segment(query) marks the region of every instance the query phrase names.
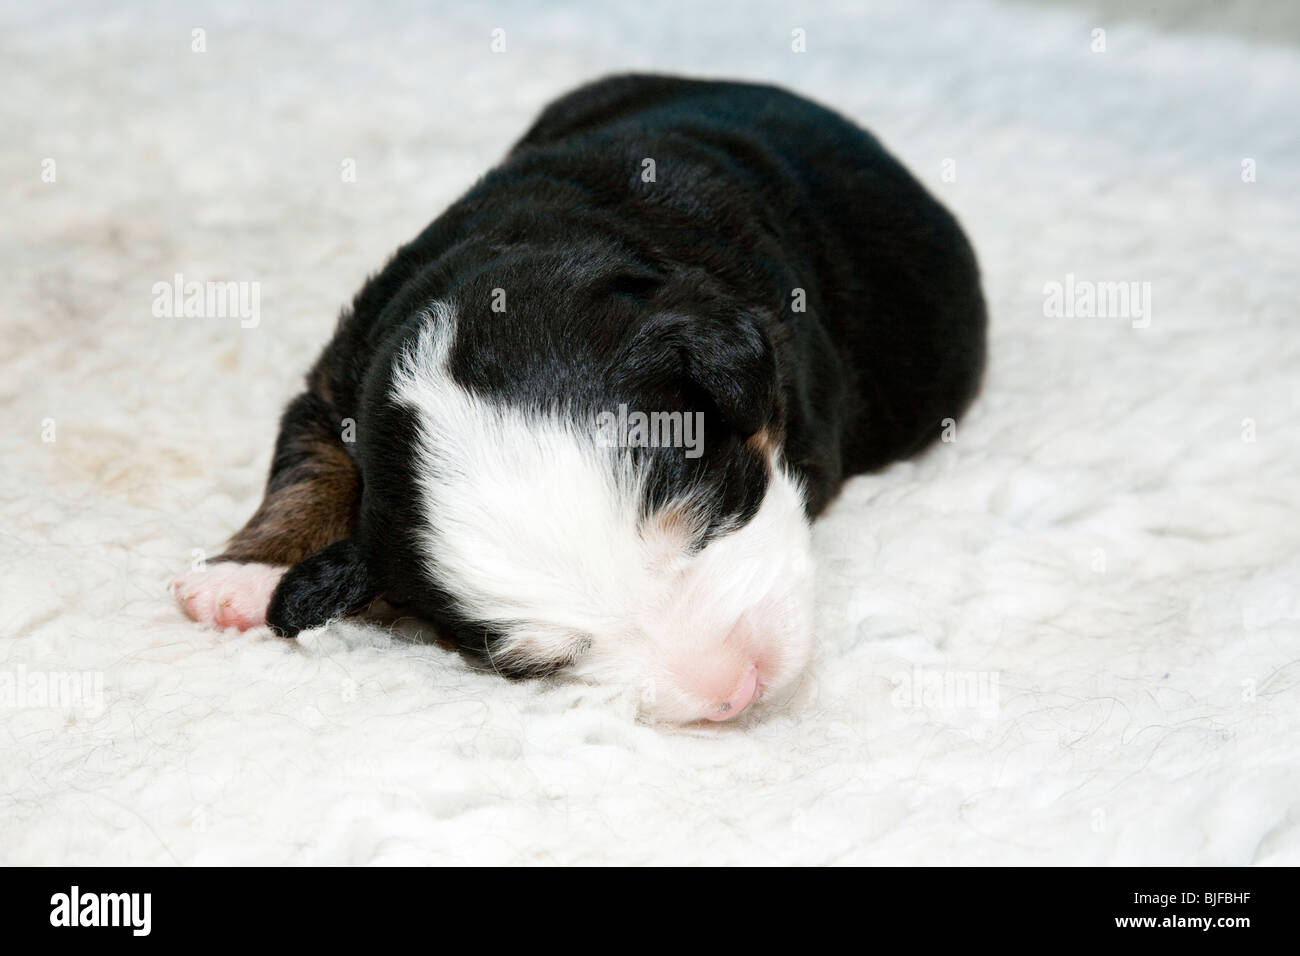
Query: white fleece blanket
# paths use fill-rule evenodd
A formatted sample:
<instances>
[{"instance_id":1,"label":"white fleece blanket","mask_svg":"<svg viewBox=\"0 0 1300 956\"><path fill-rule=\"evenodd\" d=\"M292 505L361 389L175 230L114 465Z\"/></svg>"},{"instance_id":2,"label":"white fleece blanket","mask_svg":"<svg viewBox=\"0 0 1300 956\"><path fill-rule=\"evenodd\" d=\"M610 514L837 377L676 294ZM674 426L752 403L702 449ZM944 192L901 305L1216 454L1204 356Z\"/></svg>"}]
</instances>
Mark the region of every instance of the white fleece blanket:
<instances>
[{"instance_id":1,"label":"white fleece blanket","mask_svg":"<svg viewBox=\"0 0 1300 956\"><path fill-rule=\"evenodd\" d=\"M1296 51L1099 21L1077 12L986 4L639 4L293 5L222 1L203 6L29 5L0 12L3 482L0 509L0 860L6 863L1300 863L1300 340L1295 323L1300 222ZM773 80L828 102L869 127L962 219L981 257L993 324L987 386L954 437L917 461L852 481L815 531L819 560L819 650L795 697L736 723L669 731L636 723L629 699L570 682L507 683L403 628L341 623L285 643L265 631L208 633L182 617L165 588L171 575L219 548L258 503L279 412L360 282L500 156L545 101L587 78L632 68ZM155 316L153 288L187 280L259 283L259 320ZM1088 314L1088 290L1121 313ZM1117 299L1109 282L1136 283L1126 309Z\"/></svg>"}]
</instances>

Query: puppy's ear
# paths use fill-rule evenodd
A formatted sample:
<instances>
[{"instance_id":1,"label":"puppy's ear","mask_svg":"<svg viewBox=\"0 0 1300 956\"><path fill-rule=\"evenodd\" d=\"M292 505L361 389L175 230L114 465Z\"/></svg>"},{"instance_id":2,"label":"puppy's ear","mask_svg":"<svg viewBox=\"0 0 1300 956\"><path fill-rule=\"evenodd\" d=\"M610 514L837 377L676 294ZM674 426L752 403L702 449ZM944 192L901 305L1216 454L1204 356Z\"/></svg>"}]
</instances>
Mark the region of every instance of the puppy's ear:
<instances>
[{"instance_id":1,"label":"puppy's ear","mask_svg":"<svg viewBox=\"0 0 1300 956\"><path fill-rule=\"evenodd\" d=\"M747 311L722 318L699 319L696 336L685 352L688 377L706 392L727 420L743 438L748 438L778 417L779 387L774 351L763 331L758 316Z\"/></svg>"},{"instance_id":2,"label":"puppy's ear","mask_svg":"<svg viewBox=\"0 0 1300 956\"><path fill-rule=\"evenodd\" d=\"M355 543L346 539L334 543L300 561L284 574L273 594L267 612L267 621L272 630L282 637L293 638L302 630L320 626L332 619L354 613L368 604L378 593L371 583L369 571Z\"/></svg>"},{"instance_id":3,"label":"puppy's ear","mask_svg":"<svg viewBox=\"0 0 1300 956\"><path fill-rule=\"evenodd\" d=\"M703 393L742 438L747 438L780 417L780 389L773 347L764 331L759 315L742 309L734 312L697 315L673 313L659 316L638 333L628 348L627 362L631 376L646 379L676 375Z\"/></svg>"}]
</instances>

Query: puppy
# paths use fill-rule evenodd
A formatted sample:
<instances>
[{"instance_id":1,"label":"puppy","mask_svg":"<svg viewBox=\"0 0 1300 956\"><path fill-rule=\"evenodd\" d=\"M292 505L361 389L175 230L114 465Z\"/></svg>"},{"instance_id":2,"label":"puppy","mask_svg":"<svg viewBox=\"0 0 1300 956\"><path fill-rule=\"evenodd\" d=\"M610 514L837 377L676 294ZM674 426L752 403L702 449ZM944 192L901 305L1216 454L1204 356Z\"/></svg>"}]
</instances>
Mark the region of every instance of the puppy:
<instances>
[{"instance_id":1,"label":"puppy","mask_svg":"<svg viewBox=\"0 0 1300 956\"><path fill-rule=\"evenodd\" d=\"M845 478L915 454L965 410L977 390L984 360L986 319L974 254L954 219L868 133L820 105L770 86L630 74L586 85L551 104L501 163L407 245L361 290L282 419L263 503L216 562L175 582L181 605L197 621L242 629L266 624L285 638L365 608L378 597L424 618L507 676L543 675L564 667L585 679L637 688L646 718L683 722L727 719L791 686L808 659L814 626L809 522L828 505Z\"/></svg>"}]
</instances>

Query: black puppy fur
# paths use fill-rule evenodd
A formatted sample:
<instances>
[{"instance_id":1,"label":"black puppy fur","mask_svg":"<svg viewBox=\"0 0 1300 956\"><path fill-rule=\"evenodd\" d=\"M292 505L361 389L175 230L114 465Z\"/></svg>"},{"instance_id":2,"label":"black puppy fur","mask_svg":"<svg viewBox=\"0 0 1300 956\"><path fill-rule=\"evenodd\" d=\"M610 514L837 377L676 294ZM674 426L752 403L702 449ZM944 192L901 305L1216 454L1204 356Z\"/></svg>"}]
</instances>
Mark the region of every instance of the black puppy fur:
<instances>
[{"instance_id":1,"label":"black puppy fur","mask_svg":"<svg viewBox=\"0 0 1300 956\"><path fill-rule=\"evenodd\" d=\"M267 616L274 629L282 635L293 635L302 630L319 624L319 608L326 607L339 614L351 613L361 609L372 601L374 593L365 569L365 564L355 544L347 539L337 541L301 560L287 572L272 597Z\"/></svg>"},{"instance_id":2,"label":"black puppy fur","mask_svg":"<svg viewBox=\"0 0 1300 956\"><path fill-rule=\"evenodd\" d=\"M414 341L425 310L436 300L454 302L459 322L449 365L458 384L499 402L588 416L626 402L630 407L706 412L705 454L696 461L653 448L638 451L652 476L645 506L647 513L693 482L711 489L709 533L723 533L756 510L769 480L762 446L775 443L804 482L808 515L821 512L847 478L922 450L969 405L978 387L984 360L986 319L974 254L954 219L872 136L828 109L775 87L652 76L618 76L586 86L552 103L504 160L406 246L361 290L308 380L313 402L292 405L282 423L282 442L298 432L337 434L342 419L356 420L356 443L339 443L358 469L360 488L334 502L348 538L305 559L280 582L267 616L272 628L287 636L362 606L377 594L436 620L472 649L491 645L493 622L459 619L451 598L421 572L411 532L421 519L413 500L413 421L390 397L395 358ZM493 312L494 290L505 290L506 312Z\"/></svg>"}]
</instances>

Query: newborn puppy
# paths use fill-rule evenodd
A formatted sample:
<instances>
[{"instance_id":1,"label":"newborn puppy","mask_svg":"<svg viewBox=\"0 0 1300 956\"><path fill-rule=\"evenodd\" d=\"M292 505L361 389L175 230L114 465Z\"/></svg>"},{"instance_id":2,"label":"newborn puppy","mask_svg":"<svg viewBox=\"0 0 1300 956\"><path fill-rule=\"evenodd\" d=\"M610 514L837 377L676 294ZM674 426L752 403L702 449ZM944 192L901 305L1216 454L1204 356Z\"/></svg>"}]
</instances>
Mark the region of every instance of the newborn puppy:
<instances>
[{"instance_id":1,"label":"newborn puppy","mask_svg":"<svg viewBox=\"0 0 1300 956\"><path fill-rule=\"evenodd\" d=\"M809 656L814 616L809 525L847 478L920 451L968 406L978 386L984 358L985 314L974 255L956 222L870 135L829 110L775 87L652 76L618 76L586 86L552 103L502 162L407 245L361 291L282 420L264 501L217 562L176 581L180 603L195 620L242 629L265 624L287 638L381 598L424 618L505 675L542 675L564 667L582 678L636 687L646 717L682 722L727 719L793 684Z\"/></svg>"}]
</instances>

